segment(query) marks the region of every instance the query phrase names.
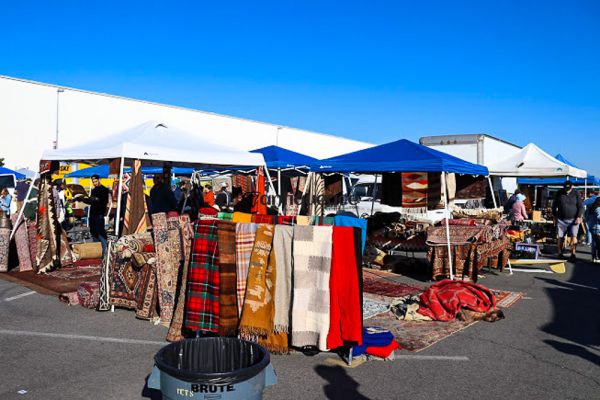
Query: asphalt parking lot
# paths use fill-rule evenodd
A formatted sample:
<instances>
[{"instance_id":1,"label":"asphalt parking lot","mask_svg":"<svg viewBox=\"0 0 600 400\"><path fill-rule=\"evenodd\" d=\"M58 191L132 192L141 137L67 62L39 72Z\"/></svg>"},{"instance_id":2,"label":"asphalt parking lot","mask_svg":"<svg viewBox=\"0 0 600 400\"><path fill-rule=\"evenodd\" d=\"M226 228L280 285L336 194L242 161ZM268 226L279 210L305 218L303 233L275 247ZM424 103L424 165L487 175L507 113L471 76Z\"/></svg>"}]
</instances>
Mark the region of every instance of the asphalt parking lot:
<instances>
[{"instance_id":1,"label":"asphalt parking lot","mask_svg":"<svg viewBox=\"0 0 600 400\"><path fill-rule=\"evenodd\" d=\"M600 399L600 265L580 261L574 265L567 263L567 273L561 275L539 273L489 274L479 282L492 288L525 292L525 297L506 312L506 319L495 323L480 322L447 338L418 354L400 350L398 359L392 362L373 361L351 369L330 365L325 361L334 355L325 354L309 357L299 354L271 357L279 380L276 385L265 390L264 399L456 399ZM55 297L38 294L18 285L0 280L0 370L0 399L128 399L161 398L158 394L147 389L144 384L153 364L153 356L164 343L166 329L135 318L132 312L122 310L102 313L60 303ZM588 259L590 255L583 252L580 257Z\"/></svg>"}]
</instances>

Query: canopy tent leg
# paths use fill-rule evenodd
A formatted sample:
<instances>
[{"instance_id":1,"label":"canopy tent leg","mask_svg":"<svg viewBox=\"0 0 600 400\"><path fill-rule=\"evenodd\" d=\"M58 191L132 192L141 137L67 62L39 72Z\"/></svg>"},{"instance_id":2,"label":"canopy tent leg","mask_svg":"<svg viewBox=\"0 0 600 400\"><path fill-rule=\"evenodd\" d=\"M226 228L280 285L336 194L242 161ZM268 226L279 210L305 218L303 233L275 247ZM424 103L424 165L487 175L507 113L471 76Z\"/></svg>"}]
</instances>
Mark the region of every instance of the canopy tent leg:
<instances>
[{"instance_id":1,"label":"canopy tent leg","mask_svg":"<svg viewBox=\"0 0 600 400\"><path fill-rule=\"evenodd\" d=\"M283 211L284 211L283 206L283 201L281 189L281 168L278 168L277 173L277 184L278 182L277 192L279 199L279 204L280 214L284 214Z\"/></svg>"},{"instance_id":2,"label":"canopy tent leg","mask_svg":"<svg viewBox=\"0 0 600 400\"><path fill-rule=\"evenodd\" d=\"M264 170L264 174L265 174L267 178L269 183L269 187L272 192L277 193L274 186L268 169L266 165L266 164L263 166ZM281 205L280 201L279 204L278 208L280 215L282 212ZM258 178L257 181L258 183Z\"/></svg>"},{"instance_id":3,"label":"canopy tent leg","mask_svg":"<svg viewBox=\"0 0 600 400\"><path fill-rule=\"evenodd\" d=\"M89 205L86 207L87 211L87 225L89 229L89 224L90 214L91 206ZM91 196L92 184L91 179L90 177L89 181L88 194L89 192Z\"/></svg>"},{"instance_id":4,"label":"canopy tent leg","mask_svg":"<svg viewBox=\"0 0 600 400\"><path fill-rule=\"evenodd\" d=\"M377 184L378 174L375 174L374 187L373 185L372 196L371 213L370 212L371 216L372 216L374 212L374 206L375 200L377 193Z\"/></svg>"},{"instance_id":5,"label":"canopy tent leg","mask_svg":"<svg viewBox=\"0 0 600 400\"><path fill-rule=\"evenodd\" d=\"M119 236L120 220L120 215L122 204L122 191L124 163L124 155L121 158L118 186L118 190L117 207L115 218L115 235L118 239Z\"/></svg>"},{"instance_id":6,"label":"canopy tent leg","mask_svg":"<svg viewBox=\"0 0 600 400\"><path fill-rule=\"evenodd\" d=\"M37 178L39 174L37 171L34 177L34 178L31 182L26 195L25 200L19 211L15 224L13 225L9 239L9 243L13 238L15 234L20 221L23 215L24 209L29 200L29 197L31 193L34 183Z\"/></svg>"},{"instance_id":7,"label":"canopy tent leg","mask_svg":"<svg viewBox=\"0 0 600 400\"><path fill-rule=\"evenodd\" d=\"M447 239L448 263L450 278L452 281L454 278L452 256L450 237L449 221L450 213L448 204L449 202L449 197L447 188L447 184L444 191L445 203L445 223ZM446 180L446 172L442 172L442 176L444 183Z\"/></svg>"},{"instance_id":8,"label":"canopy tent leg","mask_svg":"<svg viewBox=\"0 0 600 400\"><path fill-rule=\"evenodd\" d=\"M488 174L488 177L487 177L493 202L494 209L495 208L499 207L497 206L496 197L492 181L491 177Z\"/></svg>"},{"instance_id":9,"label":"canopy tent leg","mask_svg":"<svg viewBox=\"0 0 600 400\"><path fill-rule=\"evenodd\" d=\"M588 183L587 176L584 181L584 199L587 199L588 195Z\"/></svg>"}]
</instances>

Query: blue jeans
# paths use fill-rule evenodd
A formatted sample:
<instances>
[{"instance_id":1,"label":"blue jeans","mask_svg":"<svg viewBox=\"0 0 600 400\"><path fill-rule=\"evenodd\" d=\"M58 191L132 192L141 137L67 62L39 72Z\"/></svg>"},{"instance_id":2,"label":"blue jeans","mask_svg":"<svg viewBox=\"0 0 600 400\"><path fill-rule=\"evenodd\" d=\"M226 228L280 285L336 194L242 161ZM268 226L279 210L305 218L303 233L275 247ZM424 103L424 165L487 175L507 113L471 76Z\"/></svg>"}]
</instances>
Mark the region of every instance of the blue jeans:
<instances>
[{"instance_id":1,"label":"blue jeans","mask_svg":"<svg viewBox=\"0 0 600 400\"><path fill-rule=\"evenodd\" d=\"M586 237L586 243L591 244L589 245L594 246L594 240L592 236L591 228L587 221L586 220L585 224L587 232Z\"/></svg>"}]
</instances>

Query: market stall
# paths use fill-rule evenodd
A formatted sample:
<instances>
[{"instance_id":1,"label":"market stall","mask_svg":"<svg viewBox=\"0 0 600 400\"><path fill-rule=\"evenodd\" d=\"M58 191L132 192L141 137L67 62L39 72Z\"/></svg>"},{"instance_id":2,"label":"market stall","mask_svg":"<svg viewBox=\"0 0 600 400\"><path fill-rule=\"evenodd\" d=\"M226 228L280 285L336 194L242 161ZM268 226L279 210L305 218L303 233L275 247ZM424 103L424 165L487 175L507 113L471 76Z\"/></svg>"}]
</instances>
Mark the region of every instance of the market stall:
<instances>
[{"instance_id":1,"label":"market stall","mask_svg":"<svg viewBox=\"0 0 600 400\"><path fill-rule=\"evenodd\" d=\"M486 167L468 162L455 157L403 139L397 141L355 152L319 161L311 164L311 172L316 173L346 173L383 175L382 190L382 202L384 197L397 201L398 206L398 216L413 217L406 219L418 220L418 215L427 215L432 202L428 195L428 189L433 186L433 196L437 205L443 197L443 211L442 216L446 233L446 247L448 253L452 253L450 234L450 224L449 193L452 180L448 179L448 174L489 175ZM453 258L447 257L447 274L454 279ZM392 217L396 223L401 222L399 218ZM374 204L375 195L371 203Z\"/></svg>"}]
</instances>

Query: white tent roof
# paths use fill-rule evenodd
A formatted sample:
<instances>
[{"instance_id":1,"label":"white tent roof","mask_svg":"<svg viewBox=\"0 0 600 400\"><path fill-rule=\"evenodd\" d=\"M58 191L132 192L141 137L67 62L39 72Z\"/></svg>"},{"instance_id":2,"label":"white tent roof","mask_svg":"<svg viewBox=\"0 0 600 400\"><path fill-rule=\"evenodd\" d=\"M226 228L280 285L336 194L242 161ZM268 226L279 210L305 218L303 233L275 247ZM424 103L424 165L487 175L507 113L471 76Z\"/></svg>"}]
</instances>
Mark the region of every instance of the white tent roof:
<instances>
[{"instance_id":1,"label":"white tent roof","mask_svg":"<svg viewBox=\"0 0 600 400\"><path fill-rule=\"evenodd\" d=\"M495 164L487 166L491 175L513 177L563 177L568 176L582 178L588 176L586 171L568 165L558 160L547 153L534 144L530 143L517 153Z\"/></svg>"},{"instance_id":2,"label":"white tent roof","mask_svg":"<svg viewBox=\"0 0 600 400\"><path fill-rule=\"evenodd\" d=\"M97 161L124 157L127 160L138 159L143 160L143 165L153 165L160 164L165 161L181 166L253 166L266 165L262 154L248 152L223 146L208 142L203 138L188 132L176 129L154 121L149 121L138 126L81 145L68 148L44 151L42 160L77 161Z\"/></svg>"}]
</instances>

